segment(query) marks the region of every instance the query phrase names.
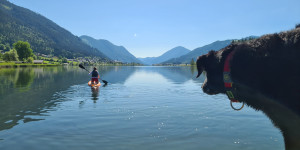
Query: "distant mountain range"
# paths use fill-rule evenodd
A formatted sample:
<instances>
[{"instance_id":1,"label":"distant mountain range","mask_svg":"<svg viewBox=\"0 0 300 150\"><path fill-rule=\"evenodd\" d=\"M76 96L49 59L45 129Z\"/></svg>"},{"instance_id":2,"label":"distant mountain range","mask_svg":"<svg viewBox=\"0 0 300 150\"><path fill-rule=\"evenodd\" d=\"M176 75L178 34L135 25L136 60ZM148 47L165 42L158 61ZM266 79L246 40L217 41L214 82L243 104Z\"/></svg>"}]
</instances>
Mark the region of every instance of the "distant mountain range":
<instances>
[{"instance_id":1,"label":"distant mountain range","mask_svg":"<svg viewBox=\"0 0 300 150\"><path fill-rule=\"evenodd\" d=\"M177 64L190 63L193 58L195 62L197 58L197 57L204 54L208 53L211 50L216 50L216 51L221 49L229 45L232 41L233 40L226 40L222 41L217 41L210 44L206 45L202 47L197 48L186 54L179 57L168 60L161 63L162 64Z\"/></svg>"},{"instance_id":2,"label":"distant mountain range","mask_svg":"<svg viewBox=\"0 0 300 150\"><path fill-rule=\"evenodd\" d=\"M210 50L214 50L217 51L227 46L233 42L241 42L250 40L258 38L260 36L250 36L240 39L232 39L220 41L216 41L212 43L195 49L186 54L179 57L173 58L168 60L161 63L159 64L189 64L192 60L196 61L197 57L203 55L203 54L207 54Z\"/></svg>"},{"instance_id":3,"label":"distant mountain range","mask_svg":"<svg viewBox=\"0 0 300 150\"><path fill-rule=\"evenodd\" d=\"M51 54L55 56L60 56L70 58L82 56L96 56L104 60L108 59L105 55L96 49L91 47L84 43L82 41L79 37L75 36L71 33L53 22L45 17L30 10L22 7L17 6L11 3L6 0L0 0L0 44L9 44L10 46L14 43L20 40L29 42L34 52L45 54Z\"/></svg>"},{"instance_id":4,"label":"distant mountain range","mask_svg":"<svg viewBox=\"0 0 300 150\"><path fill-rule=\"evenodd\" d=\"M160 56L158 57L153 57L139 58L137 58L143 62L143 63L148 65L157 64L161 63L170 59L179 57L188 53L192 51L181 46L177 46L179 47L176 47L166 52Z\"/></svg>"},{"instance_id":5,"label":"distant mountain range","mask_svg":"<svg viewBox=\"0 0 300 150\"><path fill-rule=\"evenodd\" d=\"M140 60L139 60L133 55L125 48L122 46L117 46L106 40L100 39L97 40L91 37L84 35L85 36L80 36L80 37L82 40L84 42L94 48L95 48L104 54L108 57L113 60L128 63L133 63L131 62L143 64L142 63Z\"/></svg>"},{"instance_id":6,"label":"distant mountain range","mask_svg":"<svg viewBox=\"0 0 300 150\"><path fill-rule=\"evenodd\" d=\"M12 47L12 44L20 40L29 42L35 53L48 54L70 58L90 56L95 56L104 61L108 61L112 60L130 63L132 62L137 63L142 63L150 65L155 64L175 64L190 63L192 59L196 60L198 56L208 53L211 50L219 50L229 45L233 40L216 41L210 44L195 49L191 51L181 46L176 47L170 50L158 57L137 58L131 54L127 49L122 46L117 46L106 40L97 40L87 36L83 36L79 37L75 36L71 33L45 17L28 9L14 5L6 0L0 0L0 44L9 45ZM238 40L234 40L238 42L258 37L256 36L251 36Z\"/></svg>"}]
</instances>

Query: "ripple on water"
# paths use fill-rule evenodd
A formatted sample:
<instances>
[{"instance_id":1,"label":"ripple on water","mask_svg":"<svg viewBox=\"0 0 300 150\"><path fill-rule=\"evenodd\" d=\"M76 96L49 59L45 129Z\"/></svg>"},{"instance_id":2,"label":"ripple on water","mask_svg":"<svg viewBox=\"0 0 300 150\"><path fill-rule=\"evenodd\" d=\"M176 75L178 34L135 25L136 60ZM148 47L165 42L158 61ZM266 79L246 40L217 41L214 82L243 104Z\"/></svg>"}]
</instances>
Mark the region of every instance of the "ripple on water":
<instances>
[{"instance_id":1,"label":"ripple on water","mask_svg":"<svg viewBox=\"0 0 300 150\"><path fill-rule=\"evenodd\" d=\"M19 118L44 119L39 121L33 121L25 123L20 123L11 129L0 132L0 149L21 149L25 147L29 149L100 149L170 149L174 150L181 149L284 149L284 144L281 134L264 114L245 106L243 110L238 112L231 109L228 98L224 95L205 95L201 89L201 83L189 77L194 76L189 72L190 68L186 69L178 68L151 67L123 68L113 68L113 72L108 72L109 76L103 72L110 84L105 87L100 87L99 91L93 91L86 83L73 85L65 89L53 92L50 98L37 99L44 107L37 105L41 109L26 109L18 110L19 114L27 114L25 116L19 115ZM37 107L30 104L26 104L27 107ZM9 119L4 123L9 123L14 119ZM120 81L117 79L125 79Z\"/></svg>"}]
</instances>

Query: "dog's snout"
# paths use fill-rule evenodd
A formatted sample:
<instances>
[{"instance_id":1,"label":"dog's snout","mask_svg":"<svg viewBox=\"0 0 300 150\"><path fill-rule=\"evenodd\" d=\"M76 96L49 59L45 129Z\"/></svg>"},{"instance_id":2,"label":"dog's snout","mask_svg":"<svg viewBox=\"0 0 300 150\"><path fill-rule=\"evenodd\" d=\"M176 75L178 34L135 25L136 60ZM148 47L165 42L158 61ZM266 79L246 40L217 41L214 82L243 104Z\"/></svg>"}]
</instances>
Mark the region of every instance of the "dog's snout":
<instances>
[{"instance_id":1,"label":"dog's snout","mask_svg":"<svg viewBox=\"0 0 300 150\"><path fill-rule=\"evenodd\" d=\"M210 88L206 85L203 85L202 88L205 93L209 93L210 92Z\"/></svg>"},{"instance_id":2,"label":"dog's snout","mask_svg":"<svg viewBox=\"0 0 300 150\"><path fill-rule=\"evenodd\" d=\"M207 85L209 84L206 84L206 83L202 85L203 92L207 94L211 95L215 94L215 91L211 88Z\"/></svg>"}]
</instances>

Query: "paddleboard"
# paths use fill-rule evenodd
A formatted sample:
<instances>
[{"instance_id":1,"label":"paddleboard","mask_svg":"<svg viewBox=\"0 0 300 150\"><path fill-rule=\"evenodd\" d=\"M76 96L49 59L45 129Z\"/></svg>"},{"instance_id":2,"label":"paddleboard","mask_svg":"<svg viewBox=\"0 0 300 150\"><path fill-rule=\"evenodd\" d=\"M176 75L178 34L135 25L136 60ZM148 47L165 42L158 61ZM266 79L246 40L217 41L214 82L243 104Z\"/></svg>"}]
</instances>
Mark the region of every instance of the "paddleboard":
<instances>
[{"instance_id":1,"label":"paddleboard","mask_svg":"<svg viewBox=\"0 0 300 150\"><path fill-rule=\"evenodd\" d=\"M99 81L98 84L91 83L91 80L90 82L89 80L88 85L92 87L97 87L101 86L101 83Z\"/></svg>"}]
</instances>

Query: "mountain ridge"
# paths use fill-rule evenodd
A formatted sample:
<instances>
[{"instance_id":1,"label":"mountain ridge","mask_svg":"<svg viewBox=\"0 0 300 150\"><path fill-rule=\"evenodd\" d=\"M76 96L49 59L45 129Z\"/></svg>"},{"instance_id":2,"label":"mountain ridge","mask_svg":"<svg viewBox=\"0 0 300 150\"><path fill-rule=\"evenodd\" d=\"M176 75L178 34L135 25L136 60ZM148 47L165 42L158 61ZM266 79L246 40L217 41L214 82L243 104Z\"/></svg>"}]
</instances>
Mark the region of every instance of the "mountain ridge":
<instances>
[{"instance_id":1,"label":"mountain ridge","mask_svg":"<svg viewBox=\"0 0 300 150\"><path fill-rule=\"evenodd\" d=\"M258 38L260 37L258 36L251 35L251 36L246 37L239 39L233 39L221 40L223 41L218 40L209 44L205 45L201 47L199 47L184 55L176 58L171 59L161 63L162 64L189 64L192 60L196 61L197 57L203 55L203 54L207 54L210 50L214 50L217 51L227 46L233 42L242 42Z\"/></svg>"},{"instance_id":2,"label":"mountain ridge","mask_svg":"<svg viewBox=\"0 0 300 150\"><path fill-rule=\"evenodd\" d=\"M219 40L212 43L205 45L201 47L199 47L184 55L176 58L170 59L166 61L161 63L162 64L181 64L186 63L186 64L190 63L193 58L195 62L197 58L197 57L204 54L208 53L211 50L216 50L216 51L221 49L229 45L232 41L233 40L227 40L219 41Z\"/></svg>"},{"instance_id":3,"label":"mountain ridge","mask_svg":"<svg viewBox=\"0 0 300 150\"><path fill-rule=\"evenodd\" d=\"M85 35L80 36L80 38L82 41L94 48L95 48L104 54L109 58L116 61L120 61L126 63L138 63L142 64L143 63L139 60L133 55L123 46L119 46L115 45L109 41L105 39L95 39L92 37Z\"/></svg>"},{"instance_id":4,"label":"mountain ridge","mask_svg":"<svg viewBox=\"0 0 300 150\"><path fill-rule=\"evenodd\" d=\"M190 50L185 48L186 47L179 46L175 47L169 50L161 55L157 57L151 57L141 58L137 58L146 64L149 65L158 64L165 61L170 59L179 57L188 53L189 51L190 53Z\"/></svg>"},{"instance_id":5,"label":"mountain ridge","mask_svg":"<svg viewBox=\"0 0 300 150\"><path fill-rule=\"evenodd\" d=\"M49 55L60 56L69 58L89 56L95 56L100 58L104 60L109 60L104 54L89 46L82 42L80 38L74 35L69 31L61 27L51 20L45 17L26 8L21 7L14 4L6 0L0 0L0 43L5 44L9 44L11 47L14 42L21 41L25 41L29 42L31 46L35 53L39 53Z\"/></svg>"}]
</instances>

